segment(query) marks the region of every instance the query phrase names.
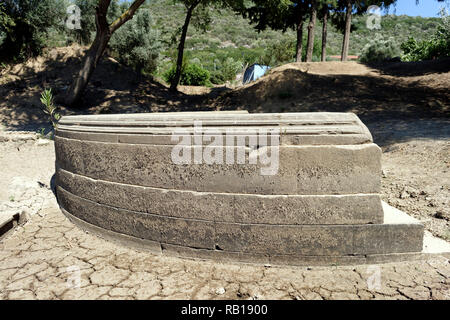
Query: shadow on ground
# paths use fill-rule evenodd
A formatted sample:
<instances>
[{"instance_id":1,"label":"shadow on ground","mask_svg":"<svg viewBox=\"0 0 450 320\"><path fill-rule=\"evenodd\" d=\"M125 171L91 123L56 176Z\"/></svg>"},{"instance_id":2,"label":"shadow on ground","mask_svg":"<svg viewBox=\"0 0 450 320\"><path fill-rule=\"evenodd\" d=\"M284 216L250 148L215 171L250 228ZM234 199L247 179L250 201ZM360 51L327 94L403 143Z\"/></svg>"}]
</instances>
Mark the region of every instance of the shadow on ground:
<instances>
[{"instance_id":1,"label":"shadow on ground","mask_svg":"<svg viewBox=\"0 0 450 320\"><path fill-rule=\"evenodd\" d=\"M204 99L198 95L189 95L181 92L173 93L164 85L150 78L140 76L130 69L120 64L112 58L107 57L99 63L79 105L74 108L66 108L61 106L61 115L76 114L93 114L178 111L197 110L210 110L208 106L200 106L199 102ZM7 72L3 72L0 79L0 94L3 98L0 102L0 122L8 130L36 130L42 127L48 127L47 118L41 108L40 95L44 88L52 88L54 95L62 94L70 85L81 64L81 56L84 49L79 47L54 48L44 56L13 67Z\"/></svg>"},{"instance_id":2,"label":"shadow on ground","mask_svg":"<svg viewBox=\"0 0 450 320\"><path fill-rule=\"evenodd\" d=\"M408 77L421 76L433 74L441 74L450 72L450 57L445 58L434 60L423 61L413 62L393 62L374 64L367 64L367 66L371 68L376 69L383 75L388 75L400 77Z\"/></svg>"},{"instance_id":3,"label":"shadow on ground","mask_svg":"<svg viewBox=\"0 0 450 320\"><path fill-rule=\"evenodd\" d=\"M164 85L150 78L141 76L107 56L96 69L78 108L61 108L61 114L92 114L216 110L247 110L251 112L354 112L369 126L377 143L383 145L415 138L449 138L450 59L417 63L390 63L369 68L356 63L344 65L350 74L321 74L303 70L304 65L288 65L273 70L258 81L233 90L221 87L194 94L179 92L174 94ZM0 103L0 122L7 130L36 130L42 127L48 127L47 119L41 108L39 97L43 88L52 88L55 94L60 94L67 89L80 65L83 48L79 47L54 48L39 58L13 67L0 78L0 96L5 97ZM311 69L326 68L332 65L318 65Z\"/></svg>"}]
</instances>

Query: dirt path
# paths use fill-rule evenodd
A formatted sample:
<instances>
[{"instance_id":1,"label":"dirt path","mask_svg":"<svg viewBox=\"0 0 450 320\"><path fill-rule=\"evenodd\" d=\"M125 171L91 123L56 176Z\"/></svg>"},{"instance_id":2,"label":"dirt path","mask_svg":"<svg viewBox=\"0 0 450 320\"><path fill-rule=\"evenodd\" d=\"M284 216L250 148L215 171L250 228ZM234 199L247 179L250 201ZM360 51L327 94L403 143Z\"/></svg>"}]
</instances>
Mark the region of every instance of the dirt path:
<instances>
[{"instance_id":1,"label":"dirt path","mask_svg":"<svg viewBox=\"0 0 450 320\"><path fill-rule=\"evenodd\" d=\"M376 143L381 146L383 151L382 160L382 190L383 200L395 207L407 212L423 222L427 229L437 236L450 241L450 208L449 204L450 194L450 121L439 119L395 120L372 122L367 123Z\"/></svg>"}]
</instances>

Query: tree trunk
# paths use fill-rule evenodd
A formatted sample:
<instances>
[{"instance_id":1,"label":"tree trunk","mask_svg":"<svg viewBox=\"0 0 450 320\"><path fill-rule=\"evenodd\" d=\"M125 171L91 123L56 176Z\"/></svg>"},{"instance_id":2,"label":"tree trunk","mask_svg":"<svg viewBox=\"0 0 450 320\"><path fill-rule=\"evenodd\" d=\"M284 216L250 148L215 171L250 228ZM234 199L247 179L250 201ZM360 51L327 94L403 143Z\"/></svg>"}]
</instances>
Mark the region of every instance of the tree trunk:
<instances>
[{"instance_id":1,"label":"tree trunk","mask_svg":"<svg viewBox=\"0 0 450 320\"><path fill-rule=\"evenodd\" d=\"M297 26L297 36L296 55L296 62L300 62L302 61L303 41L303 24L304 24L302 11L299 11Z\"/></svg>"},{"instance_id":2,"label":"tree trunk","mask_svg":"<svg viewBox=\"0 0 450 320\"><path fill-rule=\"evenodd\" d=\"M311 62L312 60L314 45L314 31L316 22L317 14L317 4L315 0L313 0L311 4L311 9L310 20L308 26L308 36L307 47L306 52L307 50L306 58L306 62Z\"/></svg>"},{"instance_id":3,"label":"tree trunk","mask_svg":"<svg viewBox=\"0 0 450 320\"><path fill-rule=\"evenodd\" d=\"M81 68L75 80L70 87L67 92L63 102L67 105L71 106L80 100L82 94L98 62L106 48L108 42L111 36L111 34L107 20L106 15L110 2L111 1L102 1L96 9L96 25L97 29L96 36L91 46L85 55Z\"/></svg>"},{"instance_id":4,"label":"tree trunk","mask_svg":"<svg viewBox=\"0 0 450 320\"><path fill-rule=\"evenodd\" d=\"M80 100L81 96L89 81L92 74L105 50L110 37L108 30L97 35L93 43L84 58L81 70L79 72L75 80L69 89L64 102L67 105L73 105Z\"/></svg>"},{"instance_id":5,"label":"tree trunk","mask_svg":"<svg viewBox=\"0 0 450 320\"><path fill-rule=\"evenodd\" d=\"M184 24L182 30L180 41L178 48L178 54L175 75L171 82L170 90L173 91L177 91L177 87L180 81L183 64L183 59L185 42L189 25L192 15L193 11L198 4L200 2L196 2L188 8Z\"/></svg>"},{"instance_id":6,"label":"tree trunk","mask_svg":"<svg viewBox=\"0 0 450 320\"><path fill-rule=\"evenodd\" d=\"M346 16L345 25L344 35L343 42L341 58L341 61L347 61L348 57L349 44L350 38L351 25L352 15L352 2L351 0L347 0Z\"/></svg>"},{"instance_id":7,"label":"tree trunk","mask_svg":"<svg viewBox=\"0 0 450 320\"><path fill-rule=\"evenodd\" d=\"M328 8L325 8L323 14L323 19L322 38L322 44L321 57L321 61L324 62L326 61L326 55L327 37L327 29L328 15L329 13Z\"/></svg>"},{"instance_id":8,"label":"tree trunk","mask_svg":"<svg viewBox=\"0 0 450 320\"><path fill-rule=\"evenodd\" d=\"M143 4L145 0L136 0L130 5L129 9L110 25L108 24L106 16L111 0L99 0L96 9L96 36L91 46L84 56L82 66L75 80L70 87L65 95L62 99L63 103L68 106L72 106L78 102L89 81L91 76L104 52L110 39L112 34L125 23L132 18L139 7Z\"/></svg>"}]
</instances>

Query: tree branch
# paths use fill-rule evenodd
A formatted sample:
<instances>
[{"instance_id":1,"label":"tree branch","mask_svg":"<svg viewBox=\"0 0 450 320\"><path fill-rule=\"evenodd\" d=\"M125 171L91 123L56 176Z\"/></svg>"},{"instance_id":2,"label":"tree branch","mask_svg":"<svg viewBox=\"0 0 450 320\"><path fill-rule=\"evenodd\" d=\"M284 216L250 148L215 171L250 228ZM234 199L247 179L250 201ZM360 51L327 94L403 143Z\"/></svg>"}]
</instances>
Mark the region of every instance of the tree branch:
<instances>
[{"instance_id":1,"label":"tree branch","mask_svg":"<svg viewBox=\"0 0 450 320\"><path fill-rule=\"evenodd\" d=\"M116 20L110 25L110 30L111 34L113 33L119 28L126 22L131 19L137 10L145 1L146 0L135 0L126 12L124 13Z\"/></svg>"},{"instance_id":2,"label":"tree branch","mask_svg":"<svg viewBox=\"0 0 450 320\"><path fill-rule=\"evenodd\" d=\"M111 0L99 0L98 4L96 8L96 14L95 19L97 30L104 30L108 28L108 24L106 18L108 9L110 5Z\"/></svg>"}]
</instances>

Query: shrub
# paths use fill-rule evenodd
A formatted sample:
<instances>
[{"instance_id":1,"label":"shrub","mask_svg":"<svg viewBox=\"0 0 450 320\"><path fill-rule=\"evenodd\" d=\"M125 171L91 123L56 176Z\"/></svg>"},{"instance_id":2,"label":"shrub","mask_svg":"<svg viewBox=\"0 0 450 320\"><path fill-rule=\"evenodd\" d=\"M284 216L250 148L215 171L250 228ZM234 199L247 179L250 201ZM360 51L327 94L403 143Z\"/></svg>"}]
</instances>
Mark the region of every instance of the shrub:
<instances>
[{"instance_id":1,"label":"shrub","mask_svg":"<svg viewBox=\"0 0 450 320\"><path fill-rule=\"evenodd\" d=\"M225 79L225 80L230 81L235 79L237 74L242 71L243 67L243 63L241 61L237 60L237 61L231 57L230 57L225 60L225 61L222 68Z\"/></svg>"},{"instance_id":2,"label":"shrub","mask_svg":"<svg viewBox=\"0 0 450 320\"><path fill-rule=\"evenodd\" d=\"M56 128L58 122L60 118L60 114L56 112L57 108L55 107L54 102L53 95L51 89L46 89L42 92L40 100L43 105L43 112L48 115L49 119L52 124L53 128Z\"/></svg>"},{"instance_id":3,"label":"shrub","mask_svg":"<svg viewBox=\"0 0 450 320\"><path fill-rule=\"evenodd\" d=\"M400 56L401 51L393 38L384 39L382 36L378 35L363 48L361 55L360 60L365 63L381 62Z\"/></svg>"},{"instance_id":4,"label":"shrub","mask_svg":"<svg viewBox=\"0 0 450 320\"><path fill-rule=\"evenodd\" d=\"M190 63L192 64L187 64L183 66L181 75L180 80L181 85L205 86L211 85L210 78L210 72L204 69L199 65ZM171 67L164 75L165 80L170 84L175 75L176 70L176 66Z\"/></svg>"},{"instance_id":5,"label":"shrub","mask_svg":"<svg viewBox=\"0 0 450 320\"><path fill-rule=\"evenodd\" d=\"M286 39L275 42L268 46L264 54L261 59L261 63L265 65L275 66L295 61L294 60L295 54L295 42L293 39L289 40Z\"/></svg>"},{"instance_id":6,"label":"shrub","mask_svg":"<svg viewBox=\"0 0 450 320\"><path fill-rule=\"evenodd\" d=\"M60 25L61 17L65 17L65 8L63 0L3 0L1 4L0 15L0 30L3 40L0 46L0 59L12 61L20 61L30 57L38 55L41 53L47 39L48 31L50 27Z\"/></svg>"},{"instance_id":7,"label":"shrub","mask_svg":"<svg viewBox=\"0 0 450 320\"><path fill-rule=\"evenodd\" d=\"M429 40L419 41L411 37L401 45L401 48L405 54L401 57L403 61L413 61L428 60L437 58L450 56L450 18L445 10L441 11L442 23L438 27L434 35Z\"/></svg>"},{"instance_id":8,"label":"shrub","mask_svg":"<svg viewBox=\"0 0 450 320\"><path fill-rule=\"evenodd\" d=\"M210 78L211 83L216 84L222 84L226 82L228 80L225 80L224 75L219 71L221 70L217 70L212 72L211 71Z\"/></svg>"},{"instance_id":9,"label":"shrub","mask_svg":"<svg viewBox=\"0 0 450 320\"><path fill-rule=\"evenodd\" d=\"M147 8L146 10L140 10L132 19L117 30L110 40L110 47L113 51L113 55L121 62L133 68L139 72L143 71L146 73L152 74L156 70L161 44L158 39L158 32L152 28L152 20L150 12Z\"/></svg>"},{"instance_id":10,"label":"shrub","mask_svg":"<svg viewBox=\"0 0 450 320\"><path fill-rule=\"evenodd\" d=\"M450 56L450 41L440 38L434 38L428 41L423 41L417 42L414 38L410 38L400 46L405 54L401 57L403 61L414 61L429 60L437 58L442 57Z\"/></svg>"},{"instance_id":11,"label":"shrub","mask_svg":"<svg viewBox=\"0 0 450 320\"><path fill-rule=\"evenodd\" d=\"M244 65L242 61L236 60L232 57L227 57L225 60L221 61L218 59L214 59L214 70L211 71L211 77L210 79L212 83L217 84L221 84L235 79L237 74L242 71Z\"/></svg>"}]
</instances>

